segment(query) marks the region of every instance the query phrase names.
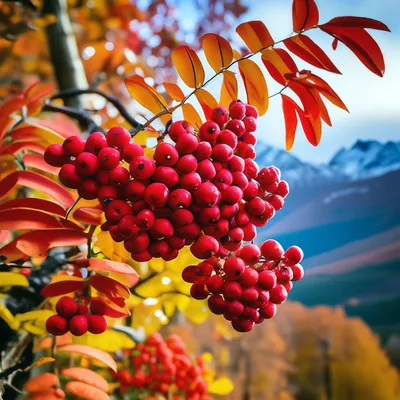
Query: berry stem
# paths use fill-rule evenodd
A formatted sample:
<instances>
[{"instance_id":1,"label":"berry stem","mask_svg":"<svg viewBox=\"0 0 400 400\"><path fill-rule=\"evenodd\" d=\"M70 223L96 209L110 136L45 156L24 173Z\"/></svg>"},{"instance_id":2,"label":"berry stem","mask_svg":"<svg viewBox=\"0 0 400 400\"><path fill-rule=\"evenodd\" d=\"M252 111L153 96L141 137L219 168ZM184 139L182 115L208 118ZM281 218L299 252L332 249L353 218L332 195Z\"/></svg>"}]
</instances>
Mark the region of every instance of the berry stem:
<instances>
[{"instance_id":1,"label":"berry stem","mask_svg":"<svg viewBox=\"0 0 400 400\"><path fill-rule=\"evenodd\" d=\"M52 339L51 354L51 358L52 356L55 360L56 358L56 354L57 340L56 342L57 337L55 336L54 335ZM58 377L59 373L58 368L56 362L57 361L54 361L53 367L53 371Z\"/></svg>"},{"instance_id":2,"label":"berry stem","mask_svg":"<svg viewBox=\"0 0 400 400\"><path fill-rule=\"evenodd\" d=\"M153 121L166 114L170 114L178 108L185 104L189 98L193 96L198 90L203 88L218 76L224 72L229 70L233 66L241 61L252 58L253 56L266 50L272 48L276 45L281 43L288 39L299 35L299 33L294 36L288 36L287 38L279 40L270 45L264 47L255 52L250 53L240 58L233 60L228 66L221 68L219 72L216 73L202 84L197 87L191 92L180 102L171 109L165 109L160 112L147 121L143 126L145 128L150 125ZM270 98L274 97L282 93L287 87L287 84L280 91L268 97ZM311 28L300 33L303 34L311 30L319 27L320 26L315 26Z\"/></svg>"}]
</instances>

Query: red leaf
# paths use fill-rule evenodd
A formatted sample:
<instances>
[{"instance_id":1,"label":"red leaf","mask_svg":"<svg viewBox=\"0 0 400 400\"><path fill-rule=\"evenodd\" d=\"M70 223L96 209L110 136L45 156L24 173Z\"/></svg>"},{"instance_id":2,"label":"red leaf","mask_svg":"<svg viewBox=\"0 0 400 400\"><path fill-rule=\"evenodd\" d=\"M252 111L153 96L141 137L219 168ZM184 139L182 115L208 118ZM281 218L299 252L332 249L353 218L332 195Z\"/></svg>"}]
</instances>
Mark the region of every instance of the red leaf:
<instances>
[{"instance_id":1,"label":"red leaf","mask_svg":"<svg viewBox=\"0 0 400 400\"><path fill-rule=\"evenodd\" d=\"M382 52L379 46L369 33L362 28L354 27L321 26L320 29L341 41L344 44L349 48L370 71L381 77L384 75L385 69L385 64Z\"/></svg>"},{"instance_id":2,"label":"red leaf","mask_svg":"<svg viewBox=\"0 0 400 400\"><path fill-rule=\"evenodd\" d=\"M293 0L292 8L293 24L293 31L298 32L309 29L318 24L319 18L319 13L318 8L314 0Z\"/></svg>"},{"instance_id":3,"label":"red leaf","mask_svg":"<svg viewBox=\"0 0 400 400\"><path fill-rule=\"evenodd\" d=\"M319 108L314 98L310 93L307 87L302 84L302 81L297 81L291 80L288 85L289 89L290 88L296 93L303 105L304 110L307 115L310 115L311 121L316 121L319 117Z\"/></svg>"},{"instance_id":4,"label":"red leaf","mask_svg":"<svg viewBox=\"0 0 400 400\"><path fill-rule=\"evenodd\" d=\"M293 100L287 96L281 93L282 99L282 105L285 123L286 135L286 151L290 151L294 144L295 136L297 125L297 118L296 109L293 104Z\"/></svg>"},{"instance_id":5,"label":"red leaf","mask_svg":"<svg viewBox=\"0 0 400 400\"><path fill-rule=\"evenodd\" d=\"M66 213L65 209L64 209L59 205L53 202L46 200L38 198L19 198L10 200L0 205L0 210L13 209L25 208L26 209L34 209L39 210L60 216L64 217Z\"/></svg>"},{"instance_id":6,"label":"red leaf","mask_svg":"<svg viewBox=\"0 0 400 400\"><path fill-rule=\"evenodd\" d=\"M77 209L76 209L73 214L73 218L83 224L94 225L100 225L101 223L101 218L103 211L98 207L81 207Z\"/></svg>"},{"instance_id":7,"label":"red leaf","mask_svg":"<svg viewBox=\"0 0 400 400\"><path fill-rule=\"evenodd\" d=\"M86 357L90 357L102 362L108 366L114 371L117 372L117 367L116 363L111 356L107 353L103 351L90 346L74 344L68 345L59 347L56 351L63 351L72 353L76 353L82 355Z\"/></svg>"},{"instance_id":8,"label":"red leaf","mask_svg":"<svg viewBox=\"0 0 400 400\"><path fill-rule=\"evenodd\" d=\"M22 151L26 151L29 150L43 155L47 146L42 143L38 142L28 142L22 141L24 142L17 142L11 143L5 146L0 149L0 155L7 154L13 154L15 155Z\"/></svg>"},{"instance_id":9,"label":"red leaf","mask_svg":"<svg viewBox=\"0 0 400 400\"><path fill-rule=\"evenodd\" d=\"M262 52L262 61L270 74L276 81L282 85L286 85L289 75L295 75L298 71L297 67L292 58L285 50L281 49L272 48L266 50Z\"/></svg>"},{"instance_id":10,"label":"red leaf","mask_svg":"<svg viewBox=\"0 0 400 400\"><path fill-rule=\"evenodd\" d=\"M95 274L89 278L90 285L95 289L100 292L104 294L109 298L117 297L121 297L127 299L130 297L130 292L128 288L124 285L113 279L105 276L101 274Z\"/></svg>"},{"instance_id":11,"label":"red leaf","mask_svg":"<svg viewBox=\"0 0 400 400\"><path fill-rule=\"evenodd\" d=\"M125 305L124 300L124 298L122 303L115 299L114 297L111 301L107 298L96 297L92 297L91 300L91 304L98 303L102 302L101 303L105 305L106 307L105 315L112 318L120 318L128 316L131 314L127 307Z\"/></svg>"},{"instance_id":12,"label":"red leaf","mask_svg":"<svg viewBox=\"0 0 400 400\"><path fill-rule=\"evenodd\" d=\"M84 289L85 283L84 279L75 277L75 279L69 279L51 283L47 285L42 289L40 294L44 297L55 297L63 295L77 291L81 291Z\"/></svg>"},{"instance_id":13,"label":"red leaf","mask_svg":"<svg viewBox=\"0 0 400 400\"><path fill-rule=\"evenodd\" d=\"M44 212L38 210L28 209L11 209L0 211L0 229L19 230L37 230L57 228L61 228L62 226L58 220L51 215Z\"/></svg>"},{"instance_id":14,"label":"red leaf","mask_svg":"<svg viewBox=\"0 0 400 400\"><path fill-rule=\"evenodd\" d=\"M377 20L363 17L349 16L344 16L340 17L336 17L321 26L328 26L351 27L358 27L366 29L373 29L390 32L390 29L383 23Z\"/></svg>"},{"instance_id":15,"label":"red leaf","mask_svg":"<svg viewBox=\"0 0 400 400\"><path fill-rule=\"evenodd\" d=\"M44 176L34 172L28 171L14 171L2 180L0 182L0 198L5 196L17 185L21 185L30 188L40 190L53 198L66 207L70 207L74 202L74 198L70 192L54 181Z\"/></svg>"},{"instance_id":16,"label":"red leaf","mask_svg":"<svg viewBox=\"0 0 400 400\"><path fill-rule=\"evenodd\" d=\"M325 123L329 126L333 126L332 125L329 114L325 105L317 89L310 88L310 94L312 95L316 102L319 108L320 114L320 116Z\"/></svg>"},{"instance_id":17,"label":"red leaf","mask_svg":"<svg viewBox=\"0 0 400 400\"><path fill-rule=\"evenodd\" d=\"M129 265L121 262L117 262L105 259L93 258L89 259L90 265L88 268L89 271L93 270L96 271L104 271L121 274L127 275L131 287L135 285L139 281L140 277L138 273Z\"/></svg>"},{"instance_id":18,"label":"red leaf","mask_svg":"<svg viewBox=\"0 0 400 400\"><path fill-rule=\"evenodd\" d=\"M300 34L285 40L284 41L285 46L293 53L308 63L317 67L331 72L340 74L341 73L322 49L311 39L305 35Z\"/></svg>"},{"instance_id":19,"label":"red leaf","mask_svg":"<svg viewBox=\"0 0 400 400\"><path fill-rule=\"evenodd\" d=\"M338 39L336 38L335 37L332 43L332 46L333 50L336 50L338 45Z\"/></svg>"},{"instance_id":20,"label":"red leaf","mask_svg":"<svg viewBox=\"0 0 400 400\"><path fill-rule=\"evenodd\" d=\"M39 154L24 154L23 158L23 162L26 168L27 167L34 168L40 170L44 172L50 173L54 175L58 175L60 168L51 166L45 162L43 156Z\"/></svg>"},{"instance_id":21,"label":"red leaf","mask_svg":"<svg viewBox=\"0 0 400 400\"><path fill-rule=\"evenodd\" d=\"M11 118L11 114L17 110L22 108L25 102L23 95L17 95L5 101L0 107L0 141L7 131L7 130L13 122L13 118Z\"/></svg>"}]
</instances>

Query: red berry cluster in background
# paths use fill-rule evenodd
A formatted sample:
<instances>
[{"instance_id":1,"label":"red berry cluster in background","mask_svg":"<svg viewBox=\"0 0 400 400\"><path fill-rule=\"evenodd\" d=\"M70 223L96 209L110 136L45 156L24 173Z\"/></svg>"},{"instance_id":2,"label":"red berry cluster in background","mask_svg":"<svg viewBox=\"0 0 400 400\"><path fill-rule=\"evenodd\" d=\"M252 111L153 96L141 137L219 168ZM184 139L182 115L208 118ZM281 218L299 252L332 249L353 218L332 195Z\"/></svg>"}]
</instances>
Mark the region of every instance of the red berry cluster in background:
<instances>
[{"instance_id":1,"label":"red berry cluster in background","mask_svg":"<svg viewBox=\"0 0 400 400\"><path fill-rule=\"evenodd\" d=\"M119 371L116 376L120 383L122 392L133 388L147 391L152 395L160 394L166 396L171 393L170 388L174 386L174 399L203 400L212 400L207 394L208 389L207 384L204 378L204 365L202 360L199 356L193 361L187 352L185 342L177 335L170 335L165 341L160 334L156 333L148 338L145 343L137 345L132 351L127 360L126 368Z\"/></svg>"},{"instance_id":2,"label":"red berry cluster in background","mask_svg":"<svg viewBox=\"0 0 400 400\"><path fill-rule=\"evenodd\" d=\"M212 257L197 265L186 267L183 272L183 279L187 282L192 283L191 294L193 298L201 300L208 298L208 306L212 313L219 315L223 315L225 319L231 321L233 328L240 332L247 332L253 329L254 325L271 318L276 314L277 306L285 301L289 292L293 286L292 282L302 279L304 272L300 263L303 257L303 252L296 246L289 247L285 253L280 244L274 240L267 240L260 247L253 244L245 245L232 256L222 262L217 257Z\"/></svg>"},{"instance_id":3,"label":"red berry cluster in background","mask_svg":"<svg viewBox=\"0 0 400 400\"><path fill-rule=\"evenodd\" d=\"M100 334L107 330L107 321L103 314L105 310L101 303L92 303L90 306L90 315L87 304L79 304L72 298L65 296L58 300L56 307L57 314L48 318L46 322L46 328L49 333L56 336L65 335L68 331L77 336L81 336L87 332L95 334Z\"/></svg>"}]
</instances>

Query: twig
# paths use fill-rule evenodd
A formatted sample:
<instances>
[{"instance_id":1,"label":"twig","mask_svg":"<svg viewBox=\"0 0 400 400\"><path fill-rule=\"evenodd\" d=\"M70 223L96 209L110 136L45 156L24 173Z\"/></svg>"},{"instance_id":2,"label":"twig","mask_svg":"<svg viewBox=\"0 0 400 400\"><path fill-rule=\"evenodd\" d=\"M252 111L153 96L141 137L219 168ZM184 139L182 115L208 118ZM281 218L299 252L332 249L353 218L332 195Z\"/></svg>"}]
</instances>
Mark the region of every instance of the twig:
<instances>
[{"instance_id":1,"label":"twig","mask_svg":"<svg viewBox=\"0 0 400 400\"><path fill-rule=\"evenodd\" d=\"M92 256L92 245L91 247L92 242L93 234L97 226L98 225L90 225L88 242L87 243L88 249L87 254L87 258L91 258Z\"/></svg>"},{"instance_id":2,"label":"twig","mask_svg":"<svg viewBox=\"0 0 400 400\"><path fill-rule=\"evenodd\" d=\"M166 114L170 114L178 108L185 104L190 97L195 94L198 90L203 88L218 76L224 72L228 70L233 66L243 60L249 59L255 55L269 49L273 48L274 46L283 42L290 37L282 39L270 45L266 46L255 52L246 55L240 58L234 60L227 66L220 69L220 71L215 74L201 85L197 87L191 92L180 102L172 108L172 110L167 109L160 112L148 120L144 125L144 129L157 119ZM286 85L280 92L268 97L270 98L275 96L281 93L286 87ZM319 26L316 26L302 32L302 34L313 29L317 28Z\"/></svg>"},{"instance_id":3,"label":"twig","mask_svg":"<svg viewBox=\"0 0 400 400\"><path fill-rule=\"evenodd\" d=\"M67 221L70 214L75 207L79 202L81 199L81 197L79 196L67 211L66 214L65 218Z\"/></svg>"},{"instance_id":4,"label":"twig","mask_svg":"<svg viewBox=\"0 0 400 400\"><path fill-rule=\"evenodd\" d=\"M55 360L56 358L57 340L57 339L56 335L55 337L54 335L52 341L51 354L51 358L52 356ZM58 377L58 368L56 362L56 360L53 365L53 371Z\"/></svg>"},{"instance_id":5,"label":"twig","mask_svg":"<svg viewBox=\"0 0 400 400\"><path fill-rule=\"evenodd\" d=\"M119 112L124 119L133 127L132 134L136 133L143 129L143 125L137 121L133 118L125 107L118 98L110 94L104 92L98 89L93 88L83 89L75 89L70 89L64 90L52 96L49 100L62 99L73 97L78 95L89 94L95 94L101 96L114 106Z\"/></svg>"}]
</instances>

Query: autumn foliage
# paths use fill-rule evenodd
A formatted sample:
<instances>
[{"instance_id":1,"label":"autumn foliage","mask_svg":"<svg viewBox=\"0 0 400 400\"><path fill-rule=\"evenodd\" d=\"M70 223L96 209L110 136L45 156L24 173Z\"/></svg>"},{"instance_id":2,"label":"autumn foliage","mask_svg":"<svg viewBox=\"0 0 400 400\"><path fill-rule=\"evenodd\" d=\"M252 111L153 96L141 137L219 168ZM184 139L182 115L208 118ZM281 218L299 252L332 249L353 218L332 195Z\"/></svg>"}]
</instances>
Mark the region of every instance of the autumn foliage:
<instances>
[{"instance_id":1,"label":"autumn foliage","mask_svg":"<svg viewBox=\"0 0 400 400\"><path fill-rule=\"evenodd\" d=\"M223 315L238 332L246 332L276 314L276 305L284 302L294 282L303 278L302 251L294 246L284 250L274 239L255 245L257 228L265 225L283 206L290 189L277 168L256 165L256 118L265 114L273 97L280 96L286 127L286 149L291 150L299 123L312 146L320 144L323 124L332 125L325 100L347 112L347 108L333 88L315 72L297 65L293 56L318 69L341 74L325 52L310 36L315 28L333 37L333 48L345 44L372 73L383 77L385 66L381 49L366 29L390 31L382 22L363 17L338 17L321 24L316 1L293 0L293 35L276 41L261 20L241 23L235 30L245 45L239 51L233 48L230 40L212 32L201 36L201 48L214 73L208 77L195 47L175 44L166 25L162 29L163 46L153 48L153 55L164 57L163 45L173 48L164 74L156 67L152 80L125 72L133 66L126 48L140 52L146 47L131 33L106 44L101 40L111 21L104 27L92 19L108 17L127 33L130 19L146 19L130 2L108 2L106 7L95 7L89 16L86 7L72 6L72 15L93 35L80 41L81 48L94 48L96 56L85 60L86 73L92 83L103 73L108 77L95 89L79 89L56 93L52 84L35 82L4 101L0 107L0 280L7 300L0 304L0 315L19 341L35 341L34 351L51 356L27 369L54 362L52 372L41 373L26 382L27 399L56 399L71 396L101 400L131 392L135 395L194 400L206 400L211 394L226 395L233 389L227 377L217 378L199 357L193 362L180 338L173 335L164 341L157 332L179 313L198 325L214 314ZM103 108L91 111L71 109L59 100L89 94L101 96L120 113L113 118ZM37 294L34 306L21 312L10 309L7 302L15 286ZM123 80L138 112L135 118L127 111L128 98L126 91L121 101L111 89L116 75ZM12 57L18 59L36 34L21 28L19 50ZM206 85L219 76L221 84L219 100L206 89ZM283 88L277 93L269 94L267 74ZM45 27L57 22L48 15L36 21ZM239 85L243 85L247 100L238 101ZM156 15L158 9L150 7L147 14ZM170 65L178 75L177 81L168 69ZM108 53L99 49L111 42ZM50 77L44 64L41 76ZM235 335L224 327L224 336ZM22 370L11 370L2 379ZM35 56L47 59L41 51ZM27 7L36 7L29 1Z\"/></svg>"}]
</instances>

